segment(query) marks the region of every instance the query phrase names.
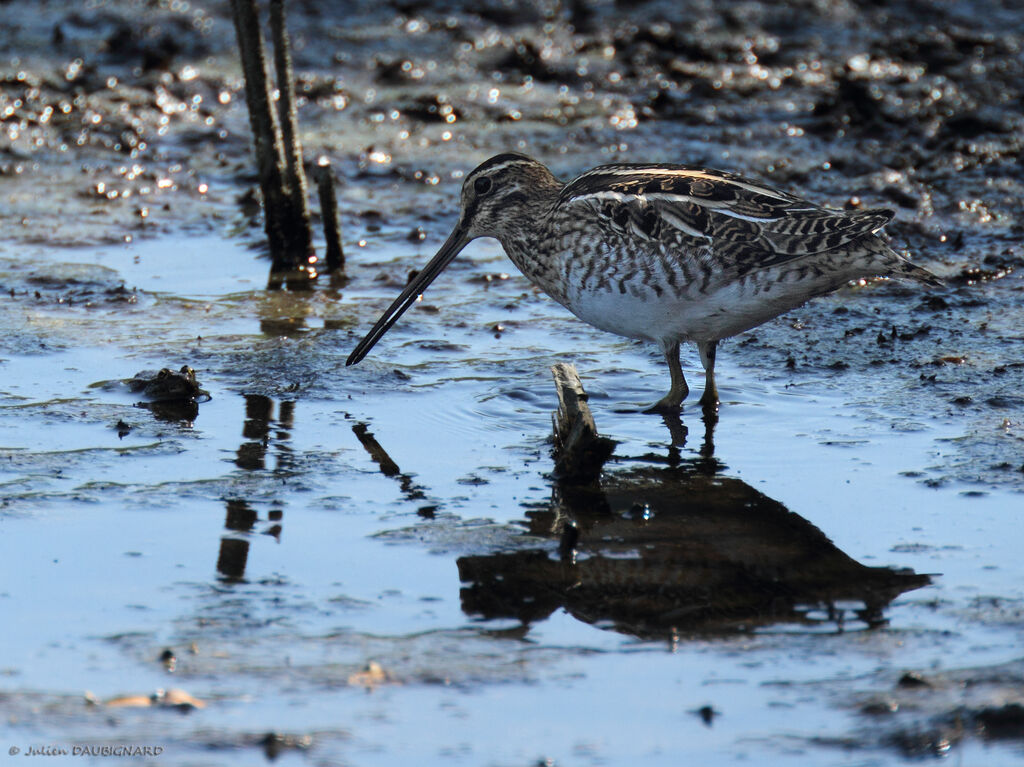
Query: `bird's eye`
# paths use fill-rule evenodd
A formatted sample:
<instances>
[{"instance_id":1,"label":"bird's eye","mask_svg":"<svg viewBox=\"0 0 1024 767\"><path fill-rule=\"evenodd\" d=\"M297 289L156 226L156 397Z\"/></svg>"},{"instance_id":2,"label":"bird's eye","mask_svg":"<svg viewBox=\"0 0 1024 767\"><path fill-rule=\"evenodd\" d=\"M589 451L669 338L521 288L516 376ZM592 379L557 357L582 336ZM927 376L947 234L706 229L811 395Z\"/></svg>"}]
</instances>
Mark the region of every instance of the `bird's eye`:
<instances>
[{"instance_id":1,"label":"bird's eye","mask_svg":"<svg viewBox=\"0 0 1024 767\"><path fill-rule=\"evenodd\" d=\"M477 194L482 195L486 194L492 189L492 183L490 178L486 177L480 177L475 180L474 184L474 188Z\"/></svg>"}]
</instances>

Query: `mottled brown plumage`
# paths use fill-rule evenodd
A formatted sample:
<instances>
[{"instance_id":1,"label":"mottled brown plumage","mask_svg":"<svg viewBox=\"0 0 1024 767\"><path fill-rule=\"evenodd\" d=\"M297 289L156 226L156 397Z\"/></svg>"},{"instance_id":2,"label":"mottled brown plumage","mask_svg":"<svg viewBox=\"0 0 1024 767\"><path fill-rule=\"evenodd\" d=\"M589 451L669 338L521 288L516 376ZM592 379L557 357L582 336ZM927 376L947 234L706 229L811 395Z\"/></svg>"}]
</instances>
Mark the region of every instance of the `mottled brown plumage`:
<instances>
[{"instance_id":1,"label":"mottled brown plumage","mask_svg":"<svg viewBox=\"0 0 1024 767\"><path fill-rule=\"evenodd\" d=\"M477 237L496 237L523 275L583 320L611 333L658 342L666 356L672 379L671 390L652 409L677 409L689 391L679 363L679 342L696 342L706 373L704 407L718 405L713 366L718 341L749 329L852 280L891 274L934 284L937 278L895 253L875 234L894 215L887 210L833 211L735 174L684 165L602 165L564 185L545 166L521 154L500 154L481 164L463 182L460 222L436 256L406 288L349 357L347 364L356 364L466 244Z\"/></svg>"}]
</instances>

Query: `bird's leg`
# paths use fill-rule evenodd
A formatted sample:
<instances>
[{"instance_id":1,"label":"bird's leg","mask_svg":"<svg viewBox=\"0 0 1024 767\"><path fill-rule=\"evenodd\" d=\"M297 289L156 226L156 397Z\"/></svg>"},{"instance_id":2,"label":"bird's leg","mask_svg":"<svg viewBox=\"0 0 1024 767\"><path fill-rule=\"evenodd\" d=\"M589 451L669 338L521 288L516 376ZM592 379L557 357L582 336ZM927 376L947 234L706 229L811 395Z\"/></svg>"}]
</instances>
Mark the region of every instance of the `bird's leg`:
<instances>
[{"instance_id":1,"label":"bird's leg","mask_svg":"<svg viewBox=\"0 0 1024 767\"><path fill-rule=\"evenodd\" d=\"M719 402L718 393L714 375L714 368L718 341L697 342L698 348L701 360L706 372L706 381L704 390L700 402L704 410L717 409Z\"/></svg>"},{"instance_id":2,"label":"bird's leg","mask_svg":"<svg viewBox=\"0 0 1024 767\"><path fill-rule=\"evenodd\" d=\"M671 377L671 386L669 392L662 398L648 409L647 412L678 411L682 402L690 392L682 370L679 357L680 348L679 341L662 346Z\"/></svg>"}]
</instances>

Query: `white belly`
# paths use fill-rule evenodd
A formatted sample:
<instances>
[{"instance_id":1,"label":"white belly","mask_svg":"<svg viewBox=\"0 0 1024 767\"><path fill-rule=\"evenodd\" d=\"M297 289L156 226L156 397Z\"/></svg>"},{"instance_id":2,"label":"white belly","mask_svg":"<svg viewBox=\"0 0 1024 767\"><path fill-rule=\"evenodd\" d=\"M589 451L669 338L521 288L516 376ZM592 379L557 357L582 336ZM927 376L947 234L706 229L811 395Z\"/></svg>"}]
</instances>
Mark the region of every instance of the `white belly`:
<instances>
[{"instance_id":1,"label":"white belly","mask_svg":"<svg viewBox=\"0 0 1024 767\"><path fill-rule=\"evenodd\" d=\"M575 290L570 293L565 304L578 318L600 329L627 337L650 340L709 341L729 337L748 330L800 305L812 297L833 290L845 281L832 278L792 285L783 282L743 280L734 281L702 293L692 289L679 295L666 289L659 295L650 289L621 292L618 288L594 290Z\"/></svg>"}]
</instances>

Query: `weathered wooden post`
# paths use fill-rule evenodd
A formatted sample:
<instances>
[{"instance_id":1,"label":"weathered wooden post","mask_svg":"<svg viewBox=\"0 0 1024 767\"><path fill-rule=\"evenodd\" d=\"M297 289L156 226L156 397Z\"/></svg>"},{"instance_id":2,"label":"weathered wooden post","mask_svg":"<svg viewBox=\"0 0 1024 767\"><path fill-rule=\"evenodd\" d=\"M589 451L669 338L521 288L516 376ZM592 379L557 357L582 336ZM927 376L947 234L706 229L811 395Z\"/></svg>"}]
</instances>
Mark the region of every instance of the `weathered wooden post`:
<instances>
[{"instance_id":1,"label":"weathered wooden post","mask_svg":"<svg viewBox=\"0 0 1024 767\"><path fill-rule=\"evenodd\" d=\"M339 228L333 170L328 158L320 157L315 174L321 210L322 223L325 237L325 251L326 271L333 274L340 274L344 272L345 259L341 241Z\"/></svg>"},{"instance_id":2,"label":"weathered wooden post","mask_svg":"<svg viewBox=\"0 0 1024 767\"><path fill-rule=\"evenodd\" d=\"M231 4L244 76L246 97L255 149L260 187L262 192L266 232L272 260L271 281L275 283L275 274L285 275L290 283L314 277L310 264L313 253L305 177L297 134L293 77L282 1L271 0L271 19L280 102L278 111L273 108L262 33L255 0L231 0Z\"/></svg>"},{"instance_id":3,"label":"weathered wooden post","mask_svg":"<svg viewBox=\"0 0 1024 767\"><path fill-rule=\"evenodd\" d=\"M289 38L287 33L283 0L270 0L270 23L273 46L276 76L279 91L278 112L283 142L286 192L290 201L291 213L295 217L296 233L295 246L304 246L306 251L311 251L311 238L310 215L307 193L307 183L304 169L301 144L298 135L298 126L296 102L294 87L295 82Z\"/></svg>"}]
</instances>

